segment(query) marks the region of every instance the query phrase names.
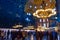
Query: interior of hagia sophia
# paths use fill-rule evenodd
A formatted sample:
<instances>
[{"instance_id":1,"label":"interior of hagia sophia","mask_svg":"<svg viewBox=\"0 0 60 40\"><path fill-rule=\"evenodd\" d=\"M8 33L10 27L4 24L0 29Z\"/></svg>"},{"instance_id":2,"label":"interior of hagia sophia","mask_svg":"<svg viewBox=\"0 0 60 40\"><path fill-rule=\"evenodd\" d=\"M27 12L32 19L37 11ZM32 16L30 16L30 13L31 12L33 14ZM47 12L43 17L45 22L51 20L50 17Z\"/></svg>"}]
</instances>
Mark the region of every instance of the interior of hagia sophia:
<instances>
[{"instance_id":1,"label":"interior of hagia sophia","mask_svg":"<svg viewBox=\"0 0 60 40\"><path fill-rule=\"evenodd\" d=\"M14 16L15 14L13 15L12 12L9 12L10 14L9 15L12 15L12 19L9 20L10 22L7 22L7 24L8 24L12 26L11 28L9 27L6 28L6 27L4 27L2 26L0 27L0 40L60 40L60 27L59 26L60 26L60 21L59 20L60 20L60 16L59 16L60 14L59 14L59 9L60 7L59 7L59 3L58 3L59 1L56 0L25 0L24 2L23 0L19 0L19 2L17 1L17 5L19 3L19 8L17 7L17 9L19 9L19 10L17 10L17 13L16 16ZM16 22L14 17L16 17ZM14 5L16 4L15 2ZM24 5L22 5L23 3ZM11 22L13 20L13 22ZM8 9L5 9L8 10ZM3 22L4 23L5 21ZM8 23L11 23L11 24ZM1 13L3 13L1 12ZM18 13L20 13L18 14ZM21 14L19 15L19 14ZM21 15L21 17L20 16ZM18 18L20 18L18 19ZM29 18L31 18L29 19ZM30 19L32 19L30 20ZM8 1L9 2L9 1ZM22 2L21 1L22 1ZM26 2L25 1L26 1ZM2 2L1 2L2 3ZM22 5L22 6L21 6ZM15 7L16 7L16 6ZM59 8L58 7L59 7ZM1 9L1 8L0 8ZM20 9L19 8L20 8ZM13 9L12 9L13 10ZM14 11L15 12L15 11ZM2 20L2 19L1 20ZM14 20L13 19L14 19ZM11 20L11 21L10 20ZM2 22L1 22L2 23ZM6 24L5 25L6 25ZM12 25L13 24L13 25Z\"/></svg>"}]
</instances>

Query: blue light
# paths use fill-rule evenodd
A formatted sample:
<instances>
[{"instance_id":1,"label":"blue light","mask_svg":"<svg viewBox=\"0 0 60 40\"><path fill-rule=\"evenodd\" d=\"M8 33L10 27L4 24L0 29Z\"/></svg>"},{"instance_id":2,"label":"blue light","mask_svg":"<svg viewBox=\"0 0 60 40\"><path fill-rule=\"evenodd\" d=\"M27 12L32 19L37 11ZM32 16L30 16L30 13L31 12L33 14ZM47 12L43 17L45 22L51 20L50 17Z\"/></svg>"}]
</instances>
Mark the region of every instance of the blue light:
<instances>
[{"instance_id":1,"label":"blue light","mask_svg":"<svg viewBox=\"0 0 60 40\"><path fill-rule=\"evenodd\" d=\"M58 19L58 17L55 17L55 19Z\"/></svg>"},{"instance_id":2,"label":"blue light","mask_svg":"<svg viewBox=\"0 0 60 40\"><path fill-rule=\"evenodd\" d=\"M27 13L27 15L31 16L31 13Z\"/></svg>"},{"instance_id":3,"label":"blue light","mask_svg":"<svg viewBox=\"0 0 60 40\"><path fill-rule=\"evenodd\" d=\"M30 22L30 20L31 19L27 18L25 20Z\"/></svg>"}]
</instances>

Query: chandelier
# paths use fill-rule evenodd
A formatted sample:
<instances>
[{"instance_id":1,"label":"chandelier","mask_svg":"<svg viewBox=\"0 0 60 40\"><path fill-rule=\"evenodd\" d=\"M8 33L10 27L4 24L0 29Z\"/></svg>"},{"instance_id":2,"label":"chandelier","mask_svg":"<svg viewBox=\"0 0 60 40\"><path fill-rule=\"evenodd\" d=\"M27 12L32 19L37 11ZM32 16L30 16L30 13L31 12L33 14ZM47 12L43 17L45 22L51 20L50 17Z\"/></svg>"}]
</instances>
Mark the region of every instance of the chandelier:
<instances>
[{"instance_id":1,"label":"chandelier","mask_svg":"<svg viewBox=\"0 0 60 40\"><path fill-rule=\"evenodd\" d=\"M56 10L55 5L56 4L55 0L37 0L39 1L35 0L30 0L26 3L25 8L25 12L30 13L34 14L32 15L38 18L47 18L52 16L56 14L56 12L55 8Z\"/></svg>"}]
</instances>

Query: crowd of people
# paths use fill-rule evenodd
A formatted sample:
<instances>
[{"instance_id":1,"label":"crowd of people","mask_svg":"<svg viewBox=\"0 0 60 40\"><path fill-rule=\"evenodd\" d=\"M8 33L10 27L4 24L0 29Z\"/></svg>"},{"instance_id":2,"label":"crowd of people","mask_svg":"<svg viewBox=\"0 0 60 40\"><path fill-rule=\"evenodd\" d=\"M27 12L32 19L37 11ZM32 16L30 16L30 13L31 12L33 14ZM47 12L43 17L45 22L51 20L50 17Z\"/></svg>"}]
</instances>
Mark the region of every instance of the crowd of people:
<instances>
[{"instance_id":1,"label":"crowd of people","mask_svg":"<svg viewBox=\"0 0 60 40\"><path fill-rule=\"evenodd\" d=\"M50 32L52 31L47 32L49 31L41 32L43 31L28 31L30 32L24 31L11 31L7 30L9 31L4 31L0 30L0 40L58 40L58 33L54 31Z\"/></svg>"},{"instance_id":2,"label":"crowd of people","mask_svg":"<svg viewBox=\"0 0 60 40\"><path fill-rule=\"evenodd\" d=\"M9 30L8 31L2 31L2 30L0 30L0 40L31 40L31 35L32 35L32 40L36 40L36 35L35 35L35 32L26 32L26 31L9 31ZM34 37L33 37L34 36ZM34 38L34 39L33 39Z\"/></svg>"}]
</instances>

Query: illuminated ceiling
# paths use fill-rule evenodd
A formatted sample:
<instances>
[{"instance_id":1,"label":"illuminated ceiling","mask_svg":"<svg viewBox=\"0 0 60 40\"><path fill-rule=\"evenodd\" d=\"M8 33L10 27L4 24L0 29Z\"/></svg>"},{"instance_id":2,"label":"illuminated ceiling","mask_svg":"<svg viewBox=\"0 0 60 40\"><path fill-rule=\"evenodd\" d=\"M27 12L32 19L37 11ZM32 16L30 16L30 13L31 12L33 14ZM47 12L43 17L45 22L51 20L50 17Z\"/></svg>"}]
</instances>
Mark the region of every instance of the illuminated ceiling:
<instances>
[{"instance_id":1,"label":"illuminated ceiling","mask_svg":"<svg viewBox=\"0 0 60 40\"><path fill-rule=\"evenodd\" d=\"M56 14L56 9L55 4L56 6L56 1L54 0L37 0L39 1L35 0L30 1L32 0L30 0L26 3L25 8L25 12L28 13L32 13L33 15L34 16L38 18L45 18L50 17Z\"/></svg>"}]
</instances>

